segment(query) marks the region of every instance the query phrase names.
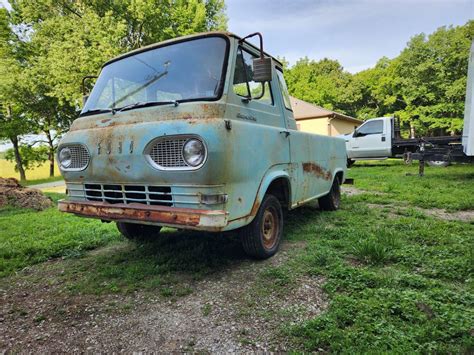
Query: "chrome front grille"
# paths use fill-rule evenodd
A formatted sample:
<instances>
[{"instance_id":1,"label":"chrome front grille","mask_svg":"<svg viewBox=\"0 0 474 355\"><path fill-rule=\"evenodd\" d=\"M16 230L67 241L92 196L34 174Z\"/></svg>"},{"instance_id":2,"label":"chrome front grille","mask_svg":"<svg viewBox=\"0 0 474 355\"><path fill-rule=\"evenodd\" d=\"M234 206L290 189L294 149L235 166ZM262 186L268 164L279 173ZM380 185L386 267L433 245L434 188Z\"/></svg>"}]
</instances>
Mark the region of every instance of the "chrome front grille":
<instances>
[{"instance_id":1,"label":"chrome front grille","mask_svg":"<svg viewBox=\"0 0 474 355\"><path fill-rule=\"evenodd\" d=\"M154 143L151 148L149 152L149 156L152 161L159 167L164 168L184 168L188 167L183 157L183 147L188 138L181 138L171 137L169 138L162 138Z\"/></svg>"},{"instance_id":2,"label":"chrome front grille","mask_svg":"<svg viewBox=\"0 0 474 355\"><path fill-rule=\"evenodd\" d=\"M86 168L89 163L90 159L90 155L87 149L82 145L81 145L75 144L77 145L68 145L67 148L69 148L71 152L71 165L66 169L64 170L82 170Z\"/></svg>"},{"instance_id":3,"label":"chrome front grille","mask_svg":"<svg viewBox=\"0 0 474 355\"><path fill-rule=\"evenodd\" d=\"M168 186L127 185L111 184L84 184L85 198L90 201L94 201L105 202L113 204L121 203L122 204L138 203L150 205L173 206L173 200L170 187Z\"/></svg>"}]
</instances>

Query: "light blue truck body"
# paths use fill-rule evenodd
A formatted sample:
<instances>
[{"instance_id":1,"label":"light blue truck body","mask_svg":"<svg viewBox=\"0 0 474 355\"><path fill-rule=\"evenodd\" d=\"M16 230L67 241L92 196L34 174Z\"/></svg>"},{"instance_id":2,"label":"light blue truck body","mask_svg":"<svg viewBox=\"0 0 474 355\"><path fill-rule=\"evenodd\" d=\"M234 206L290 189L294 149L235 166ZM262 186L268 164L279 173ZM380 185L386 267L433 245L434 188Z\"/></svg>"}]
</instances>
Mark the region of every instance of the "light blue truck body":
<instances>
[{"instance_id":1,"label":"light blue truck body","mask_svg":"<svg viewBox=\"0 0 474 355\"><path fill-rule=\"evenodd\" d=\"M292 209L328 193L335 178L342 184L346 176L346 147L343 139L306 133L297 130L292 110L285 108L284 96L277 72L282 65L273 58L272 79L269 83L273 104L263 103L256 100L246 100L234 92L232 84L239 46L258 56L258 49L233 34L218 32L191 36L158 44L136 51L140 53L164 46L171 46L177 41L198 40L215 36L225 38L227 45L221 93L215 100L192 101L112 112L107 112L80 117L74 121L69 131L61 140L58 151L65 147L81 146L85 166L78 169L61 168L67 187L67 199L60 202L59 207L61 211L108 221L120 221L210 231L227 231L247 225L252 221L265 194L270 189L279 193L286 202L284 209ZM176 168L157 168L148 154L153 142L164 140L163 146L190 137L198 137L206 147L205 162L198 169ZM111 62L121 61L120 57Z\"/></svg>"}]
</instances>

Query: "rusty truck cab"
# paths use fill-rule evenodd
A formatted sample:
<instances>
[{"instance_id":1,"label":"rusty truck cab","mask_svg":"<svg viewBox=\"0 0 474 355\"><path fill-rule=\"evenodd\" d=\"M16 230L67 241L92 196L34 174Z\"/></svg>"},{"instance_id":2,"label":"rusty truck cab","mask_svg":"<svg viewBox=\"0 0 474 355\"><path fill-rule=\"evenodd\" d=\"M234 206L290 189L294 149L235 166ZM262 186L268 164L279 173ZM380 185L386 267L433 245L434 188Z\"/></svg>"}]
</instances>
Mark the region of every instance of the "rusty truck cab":
<instances>
[{"instance_id":1,"label":"rusty truck cab","mask_svg":"<svg viewBox=\"0 0 474 355\"><path fill-rule=\"evenodd\" d=\"M236 148L246 137L239 137L237 142L230 120L238 117L228 117L228 101L234 69L239 38L231 34L218 32L185 37L157 44L128 53L106 63L80 115L60 143L58 157L61 171L66 181L68 198L59 204L61 211L108 220L136 222L206 230L223 230L230 227L232 221L243 219L251 213L256 194L245 191L240 173L233 174L241 159L235 159ZM253 120L240 113L242 120ZM234 208L228 210L229 197ZM252 144L250 139L245 145ZM253 47L254 55L258 53Z\"/></svg>"},{"instance_id":2,"label":"rusty truck cab","mask_svg":"<svg viewBox=\"0 0 474 355\"><path fill-rule=\"evenodd\" d=\"M151 234L162 226L211 231L225 231L251 225L258 214L269 220L264 226L274 227L273 232L261 230L274 238L281 238L281 210L294 208L313 199L330 195L334 184L343 183L346 161L344 141L297 131L280 62L263 53L262 42L259 48L232 34L221 32L212 32L175 39L130 52L106 63L82 111L60 143L58 150L58 161L67 186L67 199L59 202L59 210L83 216L118 222L119 229L125 236ZM278 247L279 239L266 246L248 253L260 257L272 256ZM269 193L273 198L270 213L262 212L262 205L268 206Z\"/></svg>"}]
</instances>

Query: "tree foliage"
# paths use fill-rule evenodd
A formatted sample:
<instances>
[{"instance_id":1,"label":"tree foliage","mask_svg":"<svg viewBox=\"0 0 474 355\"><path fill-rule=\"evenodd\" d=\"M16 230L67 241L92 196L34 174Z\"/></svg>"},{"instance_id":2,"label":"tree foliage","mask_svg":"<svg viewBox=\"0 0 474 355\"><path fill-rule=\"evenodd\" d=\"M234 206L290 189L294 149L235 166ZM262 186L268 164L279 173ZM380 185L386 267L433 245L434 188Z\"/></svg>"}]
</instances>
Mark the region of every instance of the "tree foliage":
<instances>
[{"instance_id":1,"label":"tree foliage","mask_svg":"<svg viewBox=\"0 0 474 355\"><path fill-rule=\"evenodd\" d=\"M325 58L319 61L312 61L305 57L297 62L285 75L289 88L290 94L303 100L315 103L324 107L344 113L355 115L357 108L362 97L360 83L354 80L353 76L349 73L345 71L338 61Z\"/></svg>"},{"instance_id":2,"label":"tree foliage","mask_svg":"<svg viewBox=\"0 0 474 355\"><path fill-rule=\"evenodd\" d=\"M324 107L364 119L389 115L399 116L402 124L414 126L419 134L434 134L459 133L462 129L469 49L474 35L474 21L470 21L463 26L453 27L442 27L430 35L421 34L413 37L398 57L391 59L382 57L374 67L353 75L345 71L337 61L325 59L316 62L304 57L286 72L290 93L299 98Z\"/></svg>"},{"instance_id":3,"label":"tree foliage","mask_svg":"<svg viewBox=\"0 0 474 355\"><path fill-rule=\"evenodd\" d=\"M48 160L48 155L49 149L46 145L41 145L37 147L33 147L29 145L23 144L19 146L19 150L23 161L23 165L26 171L42 165ZM15 153L13 147L5 152L5 159L14 163L15 159ZM15 171L18 171L18 167L15 165Z\"/></svg>"}]
</instances>

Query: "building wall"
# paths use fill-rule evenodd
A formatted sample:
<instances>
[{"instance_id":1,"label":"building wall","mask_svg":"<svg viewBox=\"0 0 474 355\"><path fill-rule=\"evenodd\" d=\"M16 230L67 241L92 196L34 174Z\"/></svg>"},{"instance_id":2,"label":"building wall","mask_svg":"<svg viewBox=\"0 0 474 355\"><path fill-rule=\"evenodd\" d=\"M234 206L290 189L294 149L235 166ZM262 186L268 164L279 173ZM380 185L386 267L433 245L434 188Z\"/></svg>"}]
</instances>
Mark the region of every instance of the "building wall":
<instances>
[{"instance_id":1,"label":"building wall","mask_svg":"<svg viewBox=\"0 0 474 355\"><path fill-rule=\"evenodd\" d=\"M341 134L345 134L353 132L355 128L359 126L360 124L335 118L331 120L331 124L330 133L331 136L336 136Z\"/></svg>"},{"instance_id":2,"label":"building wall","mask_svg":"<svg viewBox=\"0 0 474 355\"><path fill-rule=\"evenodd\" d=\"M323 135L328 135L335 136L349 133L353 132L355 128L359 126L360 124L335 118L336 119L322 118L311 119L297 120L297 124L298 130L306 132L318 134ZM330 121L330 127L328 124Z\"/></svg>"},{"instance_id":3,"label":"building wall","mask_svg":"<svg viewBox=\"0 0 474 355\"><path fill-rule=\"evenodd\" d=\"M311 133L323 135L328 135L328 119L326 118L316 118L318 119L313 119L297 120L297 124L298 130Z\"/></svg>"}]
</instances>

